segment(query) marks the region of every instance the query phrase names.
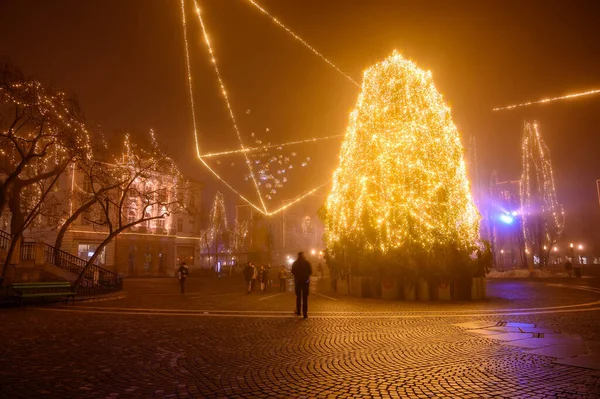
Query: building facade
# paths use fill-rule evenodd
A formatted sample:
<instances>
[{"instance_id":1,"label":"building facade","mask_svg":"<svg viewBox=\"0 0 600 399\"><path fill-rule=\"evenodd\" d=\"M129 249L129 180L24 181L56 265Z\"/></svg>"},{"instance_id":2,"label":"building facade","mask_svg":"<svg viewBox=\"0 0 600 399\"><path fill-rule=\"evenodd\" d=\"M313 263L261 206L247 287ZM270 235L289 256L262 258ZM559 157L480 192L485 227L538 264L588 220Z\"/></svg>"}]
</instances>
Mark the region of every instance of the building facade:
<instances>
[{"instance_id":1,"label":"building facade","mask_svg":"<svg viewBox=\"0 0 600 399\"><path fill-rule=\"evenodd\" d=\"M201 267L200 244L201 228L200 223L202 208L202 183L186 180L185 211L170 213L164 217L142 222L122 232L112 239L97 258L95 263L124 276L133 277L147 277L174 276L177 268L181 262L185 262L192 271ZM60 249L86 260L91 258L98 247L107 236L107 230L89 221L92 217L85 211L74 221L66 232ZM65 219L79 206L77 192L88 189L85 175L74 166L60 176L52 196L55 204L51 214L62 214ZM56 217L46 217L42 213L24 234L26 240L42 241L54 247L61 222L56 224ZM127 198L127 221L139 220L141 209L148 213L143 217L150 217L164 213L164 209L145 208L139 205L139 198L133 196ZM172 176L162 176L154 182L162 186L170 197L176 195ZM5 230L9 226L10 214L4 214L0 221ZM138 184L149 184L145 182Z\"/></svg>"}]
</instances>

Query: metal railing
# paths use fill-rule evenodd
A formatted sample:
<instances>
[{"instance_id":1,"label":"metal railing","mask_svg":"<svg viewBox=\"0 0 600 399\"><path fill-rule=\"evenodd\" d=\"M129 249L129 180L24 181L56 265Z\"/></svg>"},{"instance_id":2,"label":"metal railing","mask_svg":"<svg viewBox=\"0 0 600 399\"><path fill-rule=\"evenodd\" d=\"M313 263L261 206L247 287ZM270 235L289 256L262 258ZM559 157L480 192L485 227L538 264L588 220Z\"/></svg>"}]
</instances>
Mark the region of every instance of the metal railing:
<instances>
[{"instance_id":1,"label":"metal railing","mask_svg":"<svg viewBox=\"0 0 600 399\"><path fill-rule=\"evenodd\" d=\"M20 247L21 253L21 259L24 260L34 260L35 256L35 243L33 242L22 242Z\"/></svg>"},{"instance_id":2,"label":"metal railing","mask_svg":"<svg viewBox=\"0 0 600 399\"><path fill-rule=\"evenodd\" d=\"M8 233L0 230L0 250L7 252L10 246L11 239L11 235Z\"/></svg>"},{"instance_id":3,"label":"metal railing","mask_svg":"<svg viewBox=\"0 0 600 399\"><path fill-rule=\"evenodd\" d=\"M56 250L53 246L46 244L44 252L45 261L72 273L79 275L85 270L84 274L77 287L76 290L79 295L92 295L118 291L122 289L122 280L116 273L97 265L93 264L86 268L87 260L83 259L61 250Z\"/></svg>"},{"instance_id":4,"label":"metal railing","mask_svg":"<svg viewBox=\"0 0 600 399\"><path fill-rule=\"evenodd\" d=\"M48 244L44 244L44 249L43 254L45 262L53 265L78 276L85 270L84 274L76 288L77 295L94 295L115 292L122 289L122 278L116 273L97 265L93 264L86 268L87 260L78 257L62 250L57 250L52 246ZM22 260L35 260L37 243L33 242L21 242L20 249L20 256ZM12 238L10 233L0 230L0 250L8 251Z\"/></svg>"}]
</instances>

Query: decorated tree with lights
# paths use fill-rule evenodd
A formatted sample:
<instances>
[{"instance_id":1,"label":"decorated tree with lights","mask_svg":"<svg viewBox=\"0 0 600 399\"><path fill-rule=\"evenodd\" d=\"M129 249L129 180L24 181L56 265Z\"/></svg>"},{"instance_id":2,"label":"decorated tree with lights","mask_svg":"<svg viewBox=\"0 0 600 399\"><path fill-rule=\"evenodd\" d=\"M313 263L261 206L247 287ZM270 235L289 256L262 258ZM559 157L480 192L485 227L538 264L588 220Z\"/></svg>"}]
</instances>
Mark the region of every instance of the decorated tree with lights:
<instances>
[{"instance_id":1,"label":"decorated tree with lights","mask_svg":"<svg viewBox=\"0 0 600 399\"><path fill-rule=\"evenodd\" d=\"M149 138L143 147L132 141L129 135L125 135L122 154L116 156L110 164L104 164L105 174L88 184L86 189L88 200L73 212L79 212L82 206L86 208L82 215L88 224L104 237L84 267L74 285L76 285L87 276L88 271L107 245L118 235L132 228L143 228L145 232L156 229L160 225L164 225L164 221L168 215L186 212L193 189L183 178L173 160L162 151L155 139L154 132L150 131Z\"/></svg>"},{"instance_id":2,"label":"decorated tree with lights","mask_svg":"<svg viewBox=\"0 0 600 399\"><path fill-rule=\"evenodd\" d=\"M537 256L542 267L546 265L548 261L550 250L559 238L564 226L564 212L562 207L558 202L549 150L542 139L536 122L525 122L522 143L522 172L520 184L520 190L523 236L525 244L525 251L533 256ZM533 268L533 262L529 259L529 267Z\"/></svg>"},{"instance_id":3,"label":"decorated tree with lights","mask_svg":"<svg viewBox=\"0 0 600 399\"><path fill-rule=\"evenodd\" d=\"M84 121L83 115L74 99L61 92L46 86L37 80L25 77L20 70L5 64L0 71L0 214L8 207L11 215L10 231L11 239L7 257L2 270L2 277L5 273L24 231L44 213L53 207L50 195L55 187L60 175L75 161L89 156L89 137Z\"/></svg>"},{"instance_id":4,"label":"decorated tree with lights","mask_svg":"<svg viewBox=\"0 0 600 399\"><path fill-rule=\"evenodd\" d=\"M223 250L229 235L229 231L223 193L217 191L211 209L209 221L210 225L207 231L208 252L210 253L210 247L213 247L215 252L215 264L218 264L219 253Z\"/></svg>"},{"instance_id":5,"label":"decorated tree with lights","mask_svg":"<svg viewBox=\"0 0 600 399\"><path fill-rule=\"evenodd\" d=\"M479 217L470 193L459 134L452 120L450 110L435 87L430 73L420 69L395 51L389 58L365 70L362 89L355 108L352 112L340 155L340 163L333 176L333 186L326 203L326 242L331 253L361 264L365 273L376 267L386 266L390 272L410 271L415 275L451 269L458 262L465 262L477 246Z\"/></svg>"}]
</instances>

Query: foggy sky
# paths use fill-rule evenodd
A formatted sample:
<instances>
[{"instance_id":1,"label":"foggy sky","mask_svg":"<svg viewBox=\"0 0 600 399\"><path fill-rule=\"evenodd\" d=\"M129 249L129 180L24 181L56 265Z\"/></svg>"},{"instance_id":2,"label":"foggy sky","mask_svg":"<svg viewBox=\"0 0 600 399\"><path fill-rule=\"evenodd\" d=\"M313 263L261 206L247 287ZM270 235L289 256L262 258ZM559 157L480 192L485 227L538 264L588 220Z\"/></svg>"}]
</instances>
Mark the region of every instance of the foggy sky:
<instances>
[{"instance_id":1,"label":"foggy sky","mask_svg":"<svg viewBox=\"0 0 600 399\"><path fill-rule=\"evenodd\" d=\"M485 189L494 168L500 180L518 180L520 172L520 140L524 119L536 119L551 152L560 201L564 204L567 218L566 240L600 241L600 213L594 180L600 177L600 111L600 95L509 111L491 112L494 107L600 87L600 16L592 2L511 1L445 1L263 0L258 2L359 82L364 68L388 56L395 48L422 68L431 70L437 87L451 107L464 145L474 136L477 143L480 182ZM1 0L0 5L0 55L30 74L78 96L90 127L101 125L104 131L142 134L154 127L159 141L187 173L205 182L208 194L220 189L232 205L235 196L209 175L196 160L187 85L180 6L179 0ZM244 139L251 144L250 132L273 143L343 133L359 90L243 0L199 0ZM190 46L202 151L226 150L237 145L195 18L188 16ZM312 186L317 180L327 179L336 166L341 139L297 147L298 157L311 156L309 167L293 172L289 186L277 195L272 207ZM238 179L242 156L217 166L227 178ZM326 192L311 200L318 207Z\"/></svg>"}]
</instances>

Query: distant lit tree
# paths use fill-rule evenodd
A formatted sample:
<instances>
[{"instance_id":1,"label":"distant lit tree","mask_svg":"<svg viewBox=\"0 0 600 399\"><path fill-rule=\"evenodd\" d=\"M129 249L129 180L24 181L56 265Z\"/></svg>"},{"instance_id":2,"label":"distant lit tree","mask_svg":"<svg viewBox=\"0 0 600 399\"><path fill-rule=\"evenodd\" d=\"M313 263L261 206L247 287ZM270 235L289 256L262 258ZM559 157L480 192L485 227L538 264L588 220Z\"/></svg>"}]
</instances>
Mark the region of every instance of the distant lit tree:
<instances>
[{"instance_id":1,"label":"distant lit tree","mask_svg":"<svg viewBox=\"0 0 600 399\"><path fill-rule=\"evenodd\" d=\"M559 238L563 230L565 217L562 205L558 202L549 150L541 137L537 123L533 122L525 122L522 143L522 172L520 186L520 191L523 233L526 251L539 258L540 266L545 266L548 261L550 250Z\"/></svg>"}]
</instances>

